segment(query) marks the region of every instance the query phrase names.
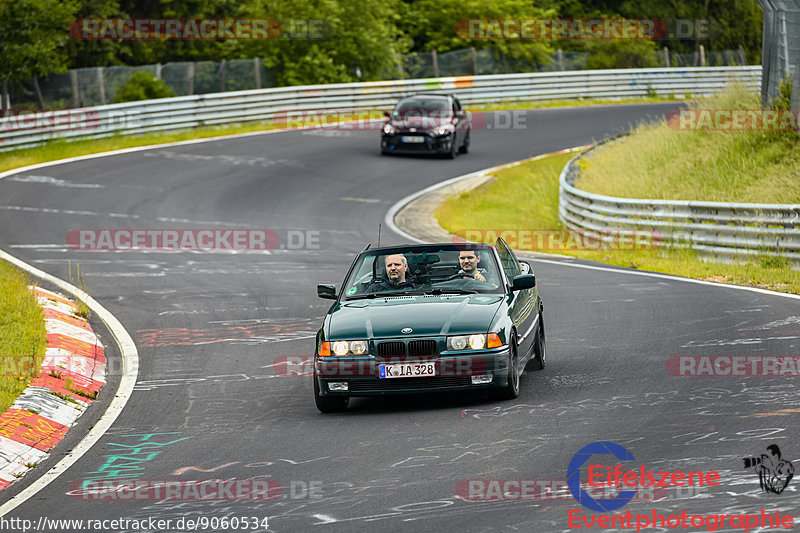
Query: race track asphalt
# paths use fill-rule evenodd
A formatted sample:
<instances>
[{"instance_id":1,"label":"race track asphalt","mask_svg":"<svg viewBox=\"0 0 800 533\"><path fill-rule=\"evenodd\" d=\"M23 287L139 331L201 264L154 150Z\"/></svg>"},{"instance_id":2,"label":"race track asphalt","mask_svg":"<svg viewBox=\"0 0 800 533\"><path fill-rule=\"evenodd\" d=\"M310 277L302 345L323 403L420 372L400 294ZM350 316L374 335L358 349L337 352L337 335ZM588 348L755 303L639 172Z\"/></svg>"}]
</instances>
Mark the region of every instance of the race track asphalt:
<instances>
[{"instance_id":1,"label":"race track asphalt","mask_svg":"<svg viewBox=\"0 0 800 533\"><path fill-rule=\"evenodd\" d=\"M81 264L89 292L121 321L136 341L140 359L139 381L126 407L109 432L64 474L5 518L166 519L192 518L269 517L270 531L567 531L569 509L590 513L567 494L514 501L472 502L459 498L471 479L538 480L540 487L563 484L571 457L582 447L599 439L622 444L649 470L719 471L723 485L693 489L666 488L655 494L658 501L632 501L622 512L727 513L773 511L799 513L795 479L782 495L762 493L754 469L744 470L742 458L761 455L769 444L778 443L786 459L800 458L799 400L792 377L678 377L668 374L666 360L679 355L799 355L800 301L767 294L642 275L625 270L584 268L576 260L533 260L546 311L548 364L544 371L524 374L519 399L501 403L484 396L420 396L354 400L344 414L322 415L314 408L311 377L286 375L272 364L283 357L312 355L315 334L330 303L315 296L317 282L340 283L355 253L374 241L387 210L401 198L437 182L488 167L599 140L628 130L639 118L665 114L674 103L524 111L525 127L475 130L470 153L452 161L435 158L379 155L377 131L302 131L252 136L142 151L37 169L0 180L0 248L60 278L67 278L68 264ZM268 253L83 251L65 245L70 229L271 229L283 236L288 229L321 239L319 247L280 247ZM69 489L82 480L110 478L121 480L271 479L282 486L281 496L271 501L86 501ZM103 410L100 405L80 420L49 460L0 496L4 503L69 450ZM111 369L119 373L118 356L108 331L96 324L108 348ZM403 242L384 225L381 244Z\"/></svg>"}]
</instances>

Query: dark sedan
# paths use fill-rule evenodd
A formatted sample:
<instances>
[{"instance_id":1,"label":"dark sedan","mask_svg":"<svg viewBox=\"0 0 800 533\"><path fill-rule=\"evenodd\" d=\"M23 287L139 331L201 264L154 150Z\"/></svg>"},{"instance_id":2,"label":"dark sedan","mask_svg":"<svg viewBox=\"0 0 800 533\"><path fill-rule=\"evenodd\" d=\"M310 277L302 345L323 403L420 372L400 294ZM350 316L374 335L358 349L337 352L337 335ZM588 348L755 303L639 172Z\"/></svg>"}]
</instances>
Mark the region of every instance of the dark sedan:
<instances>
[{"instance_id":1,"label":"dark sedan","mask_svg":"<svg viewBox=\"0 0 800 533\"><path fill-rule=\"evenodd\" d=\"M381 154L402 153L427 153L442 154L454 159L457 152L467 153L470 145L471 122L468 114L463 110L460 102L455 96L435 94L419 94L402 99L391 113L385 113L387 119L382 129L381 146Z\"/></svg>"},{"instance_id":2,"label":"dark sedan","mask_svg":"<svg viewBox=\"0 0 800 533\"><path fill-rule=\"evenodd\" d=\"M368 247L355 258L338 295L334 285L321 284L316 288L320 297L336 300L330 308L317 335L314 362L314 394L317 407L322 412L337 412L347 408L350 397L442 391L472 391L491 389L499 398L510 399L519 396L519 378L524 369L538 370L544 367L546 358L543 307L531 265L518 260L501 238L494 244L453 243L375 248Z\"/></svg>"}]
</instances>

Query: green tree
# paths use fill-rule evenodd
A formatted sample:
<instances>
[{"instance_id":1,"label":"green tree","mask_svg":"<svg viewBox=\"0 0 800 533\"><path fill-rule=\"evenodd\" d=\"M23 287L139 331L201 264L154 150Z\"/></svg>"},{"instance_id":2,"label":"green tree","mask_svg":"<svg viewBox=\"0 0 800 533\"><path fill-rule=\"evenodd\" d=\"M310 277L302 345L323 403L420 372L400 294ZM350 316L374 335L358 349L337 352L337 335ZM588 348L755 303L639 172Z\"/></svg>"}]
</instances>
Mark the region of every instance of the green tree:
<instances>
[{"instance_id":1,"label":"green tree","mask_svg":"<svg viewBox=\"0 0 800 533\"><path fill-rule=\"evenodd\" d=\"M549 61L554 49L550 42L535 40L468 39L464 32L456 32L456 25L463 19L500 19L507 18L520 19L547 18L555 16L555 10L546 10L536 7L528 0L496 0L489 2L485 0L418 0L408 5L401 28L413 41L412 51L425 52L435 50L439 53L473 47L477 49L489 48L501 52L504 59L520 61L533 65Z\"/></svg>"},{"instance_id":2,"label":"green tree","mask_svg":"<svg viewBox=\"0 0 800 533\"><path fill-rule=\"evenodd\" d=\"M78 6L73 0L0 0L0 80L3 86L2 97L4 106L8 83L29 83L33 77L42 77L65 71L67 67L67 55L64 46L69 37L68 30Z\"/></svg>"},{"instance_id":3,"label":"green tree","mask_svg":"<svg viewBox=\"0 0 800 533\"><path fill-rule=\"evenodd\" d=\"M133 75L117 93L114 99L116 103L123 102L136 101L163 98L174 96L174 93L170 87L165 84L163 80L157 79L149 72L138 72Z\"/></svg>"},{"instance_id":4,"label":"green tree","mask_svg":"<svg viewBox=\"0 0 800 533\"><path fill-rule=\"evenodd\" d=\"M271 40L243 40L232 44L232 53L237 53L239 57L263 57L267 67L275 68L277 85L314 84L389 79L400 76L400 54L406 52L410 43L398 29L400 15L397 9L402 9L398 0L250 0L242 5L237 18L276 18L281 24L281 37ZM303 21L317 21L307 27Z\"/></svg>"}]
</instances>

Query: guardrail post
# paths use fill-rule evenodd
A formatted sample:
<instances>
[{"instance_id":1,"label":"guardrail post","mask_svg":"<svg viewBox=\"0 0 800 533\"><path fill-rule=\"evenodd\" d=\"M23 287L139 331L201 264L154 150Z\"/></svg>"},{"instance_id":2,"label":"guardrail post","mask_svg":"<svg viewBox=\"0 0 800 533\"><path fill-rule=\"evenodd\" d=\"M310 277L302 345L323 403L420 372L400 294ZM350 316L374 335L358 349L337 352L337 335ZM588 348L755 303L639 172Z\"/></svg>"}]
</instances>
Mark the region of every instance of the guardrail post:
<instances>
[{"instance_id":1,"label":"guardrail post","mask_svg":"<svg viewBox=\"0 0 800 533\"><path fill-rule=\"evenodd\" d=\"M747 64L747 60L745 51L742 45L740 43L737 50L741 66L746 66Z\"/></svg>"},{"instance_id":2,"label":"guardrail post","mask_svg":"<svg viewBox=\"0 0 800 533\"><path fill-rule=\"evenodd\" d=\"M564 61L563 50L559 48L558 50L557 48L557 61L559 66L559 70L561 71L565 71L565 66Z\"/></svg>"},{"instance_id":3,"label":"guardrail post","mask_svg":"<svg viewBox=\"0 0 800 533\"><path fill-rule=\"evenodd\" d=\"M195 65L194 61L188 65L186 76L187 80L187 95L193 95L194 83Z\"/></svg>"},{"instance_id":4,"label":"guardrail post","mask_svg":"<svg viewBox=\"0 0 800 533\"><path fill-rule=\"evenodd\" d=\"M670 58L669 51L668 47L664 46L663 49L664 64L666 68L670 68Z\"/></svg>"},{"instance_id":5,"label":"guardrail post","mask_svg":"<svg viewBox=\"0 0 800 533\"><path fill-rule=\"evenodd\" d=\"M99 88L99 96L101 105L106 105L106 97L104 83L103 71L103 67L97 67L97 81Z\"/></svg>"},{"instance_id":6,"label":"guardrail post","mask_svg":"<svg viewBox=\"0 0 800 533\"><path fill-rule=\"evenodd\" d=\"M77 71L73 69L69 69L69 76L70 80L72 95L72 108L78 108L80 100L79 93L78 80Z\"/></svg>"},{"instance_id":7,"label":"guardrail post","mask_svg":"<svg viewBox=\"0 0 800 533\"><path fill-rule=\"evenodd\" d=\"M700 44L699 46L699 50L700 66L702 67L706 66L706 62L704 45Z\"/></svg>"},{"instance_id":8,"label":"guardrail post","mask_svg":"<svg viewBox=\"0 0 800 533\"><path fill-rule=\"evenodd\" d=\"M39 85L37 76L33 76L33 83L37 97L39 108L40 110L44 110L44 105L42 93Z\"/></svg>"},{"instance_id":9,"label":"guardrail post","mask_svg":"<svg viewBox=\"0 0 800 533\"><path fill-rule=\"evenodd\" d=\"M261 89L262 87L261 75L260 66L260 58L253 58L254 65L255 81L256 89Z\"/></svg>"},{"instance_id":10,"label":"guardrail post","mask_svg":"<svg viewBox=\"0 0 800 533\"><path fill-rule=\"evenodd\" d=\"M226 92L226 60L222 59L220 66L220 92Z\"/></svg>"},{"instance_id":11,"label":"guardrail post","mask_svg":"<svg viewBox=\"0 0 800 533\"><path fill-rule=\"evenodd\" d=\"M437 51L434 49L432 52L432 57L433 75L438 78L440 76L439 72L438 57Z\"/></svg>"},{"instance_id":12,"label":"guardrail post","mask_svg":"<svg viewBox=\"0 0 800 533\"><path fill-rule=\"evenodd\" d=\"M155 64L155 78L160 80L161 78L162 80L162 65L160 62Z\"/></svg>"},{"instance_id":13,"label":"guardrail post","mask_svg":"<svg viewBox=\"0 0 800 533\"><path fill-rule=\"evenodd\" d=\"M472 66L472 71L473 75L478 75L477 53L475 48L474 47L470 47L471 60Z\"/></svg>"}]
</instances>

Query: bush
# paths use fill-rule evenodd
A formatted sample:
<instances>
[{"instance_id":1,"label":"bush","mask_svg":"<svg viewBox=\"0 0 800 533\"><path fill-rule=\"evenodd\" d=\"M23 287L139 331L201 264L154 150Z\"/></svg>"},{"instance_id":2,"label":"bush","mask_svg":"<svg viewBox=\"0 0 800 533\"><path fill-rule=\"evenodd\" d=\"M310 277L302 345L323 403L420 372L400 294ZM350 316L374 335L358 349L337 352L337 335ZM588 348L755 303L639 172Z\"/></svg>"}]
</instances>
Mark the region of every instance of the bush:
<instances>
[{"instance_id":1,"label":"bush","mask_svg":"<svg viewBox=\"0 0 800 533\"><path fill-rule=\"evenodd\" d=\"M163 98L174 96L174 91L161 80L155 78L150 72L138 72L133 75L117 93L114 99L115 103L145 100Z\"/></svg>"}]
</instances>

